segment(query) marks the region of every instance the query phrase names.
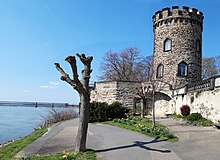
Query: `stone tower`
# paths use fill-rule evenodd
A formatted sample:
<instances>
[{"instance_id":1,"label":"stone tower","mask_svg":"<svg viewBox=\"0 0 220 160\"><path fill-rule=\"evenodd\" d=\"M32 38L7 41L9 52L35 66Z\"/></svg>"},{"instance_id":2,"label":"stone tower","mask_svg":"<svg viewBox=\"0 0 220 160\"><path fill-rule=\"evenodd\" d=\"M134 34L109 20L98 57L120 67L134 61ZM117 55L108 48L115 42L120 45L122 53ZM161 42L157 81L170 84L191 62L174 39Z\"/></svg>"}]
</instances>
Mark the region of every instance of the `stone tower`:
<instances>
[{"instance_id":1,"label":"stone tower","mask_svg":"<svg viewBox=\"0 0 220 160\"><path fill-rule=\"evenodd\" d=\"M170 8L165 8L161 11L156 12L153 18L154 42L153 67L153 80L160 80L168 83L176 87L184 85L190 82L193 82L201 80L201 73L202 51L202 41L203 19L203 13L194 8L190 9L184 6L181 11L178 6L173 6L171 12Z\"/></svg>"}]
</instances>

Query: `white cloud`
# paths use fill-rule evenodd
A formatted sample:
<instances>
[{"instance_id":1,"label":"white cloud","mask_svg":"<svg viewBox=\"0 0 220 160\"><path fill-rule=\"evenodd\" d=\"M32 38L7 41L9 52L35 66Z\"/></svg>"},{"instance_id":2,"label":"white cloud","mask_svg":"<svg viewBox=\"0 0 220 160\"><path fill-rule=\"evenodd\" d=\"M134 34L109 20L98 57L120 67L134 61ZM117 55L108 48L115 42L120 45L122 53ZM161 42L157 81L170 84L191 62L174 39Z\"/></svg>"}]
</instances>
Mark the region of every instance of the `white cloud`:
<instances>
[{"instance_id":1,"label":"white cloud","mask_svg":"<svg viewBox=\"0 0 220 160\"><path fill-rule=\"evenodd\" d=\"M59 82L49 82L49 84L48 85L44 85L40 86L40 88L45 89L54 89L59 87Z\"/></svg>"},{"instance_id":2,"label":"white cloud","mask_svg":"<svg viewBox=\"0 0 220 160\"><path fill-rule=\"evenodd\" d=\"M50 85L58 86L59 84L59 82L49 82Z\"/></svg>"},{"instance_id":3,"label":"white cloud","mask_svg":"<svg viewBox=\"0 0 220 160\"><path fill-rule=\"evenodd\" d=\"M45 85L41 86L39 87L41 88L49 88L49 86Z\"/></svg>"}]
</instances>

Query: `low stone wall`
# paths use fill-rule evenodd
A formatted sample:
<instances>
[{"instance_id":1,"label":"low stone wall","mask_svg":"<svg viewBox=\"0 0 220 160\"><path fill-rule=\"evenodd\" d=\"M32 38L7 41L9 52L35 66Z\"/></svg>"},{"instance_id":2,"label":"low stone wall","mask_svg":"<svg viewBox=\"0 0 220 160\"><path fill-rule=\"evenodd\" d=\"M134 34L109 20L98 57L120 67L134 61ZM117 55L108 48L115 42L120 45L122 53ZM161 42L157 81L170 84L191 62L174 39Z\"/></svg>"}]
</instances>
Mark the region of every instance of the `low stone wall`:
<instances>
[{"instance_id":1,"label":"low stone wall","mask_svg":"<svg viewBox=\"0 0 220 160\"><path fill-rule=\"evenodd\" d=\"M205 86L209 83L209 79L203 83L194 84L189 87L193 88L188 91L187 86L177 89L173 91L169 89L170 87L162 86L160 90L156 89L157 94L156 95L155 110L156 116L163 116L167 113L180 113L180 108L184 105L189 105L191 109L191 113L195 112L201 113L204 117L216 122L220 119L220 76L216 77L213 77L210 83L212 85ZM141 99L137 95L137 88L143 87L150 84L146 83L136 82L119 82L113 81L111 82L97 82L94 87L91 91L91 101L108 102L106 103L110 104L116 101L122 103L126 107L133 108L135 98ZM152 106L151 100L147 99L147 105L148 111ZM161 85L156 84L160 87Z\"/></svg>"},{"instance_id":2,"label":"low stone wall","mask_svg":"<svg viewBox=\"0 0 220 160\"><path fill-rule=\"evenodd\" d=\"M169 104L172 106L170 107L174 110L172 112L180 113L180 107L181 109L182 105L186 105L190 106L191 110L191 113L201 113L203 117L207 118L213 121L213 122L217 122L220 118L220 77L216 77L215 79L214 77L215 83L215 88L210 90L200 90L192 92L188 92L185 94L176 94L171 101L173 102Z\"/></svg>"}]
</instances>

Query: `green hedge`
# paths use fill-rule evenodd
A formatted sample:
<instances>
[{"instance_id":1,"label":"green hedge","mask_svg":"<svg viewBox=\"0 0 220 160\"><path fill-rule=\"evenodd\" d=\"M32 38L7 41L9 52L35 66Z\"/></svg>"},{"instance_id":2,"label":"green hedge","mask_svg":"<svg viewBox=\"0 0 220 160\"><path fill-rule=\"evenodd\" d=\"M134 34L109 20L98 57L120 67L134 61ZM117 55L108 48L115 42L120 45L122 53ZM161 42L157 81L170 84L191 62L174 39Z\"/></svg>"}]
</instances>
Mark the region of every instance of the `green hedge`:
<instances>
[{"instance_id":1,"label":"green hedge","mask_svg":"<svg viewBox=\"0 0 220 160\"><path fill-rule=\"evenodd\" d=\"M110 120L110 121L116 118L124 118L128 117L126 115L129 111L129 109L125 107L123 107L121 103L117 102L115 102L109 105L107 103L103 102L92 102L90 108L90 122L101 122Z\"/></svg>"}]
</instances>

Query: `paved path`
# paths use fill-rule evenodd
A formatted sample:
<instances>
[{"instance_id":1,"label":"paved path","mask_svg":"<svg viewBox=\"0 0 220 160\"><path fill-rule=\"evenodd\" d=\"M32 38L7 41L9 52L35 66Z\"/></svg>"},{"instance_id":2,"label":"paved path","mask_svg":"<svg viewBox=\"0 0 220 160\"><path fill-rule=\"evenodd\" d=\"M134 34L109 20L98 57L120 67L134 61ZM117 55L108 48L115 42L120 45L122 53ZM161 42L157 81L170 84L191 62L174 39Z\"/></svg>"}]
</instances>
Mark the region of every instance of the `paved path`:
<instances>
[{"instance_id":1,"label":"paved path","mask_svg":"<svg viewBox=\"0 0 220 160\"><path fill-rule=\"evenodd\" d=\"M100 124L89 124L88 134L87 147L95 150L99 160L162 160L180 160L180 158L170 149L165 148L164 146L169 145L169 142L162 142L143 135L138 133L112 126ZM69 150L74 148L74 140L76 135L78 120L76 119L74 120L66 121L54 127L46 134L40 138L36 141L29 145L22 151L17 154L18 157L26 156L31 155L45 155L50 153L54 153L61 152L64 150Z\"/></svg>"},{"instance_id":2,"label":"paved path","mask_svg":"<svg viewBox=\"0 0 220 160\"><path fill-rule=\"evenodd\" d=\"M213 127L205 127L187 126L184 121L165 118L158 118L157 121L167 126L173 133L179 137L179 141L174 143L162 142L143 135L138 133L112 126L100 124L89 124L87 144L87 147L95 150L99 160L220 160L220 153L219 149L220 145L220 131L212 128ZM51 128L49 132L31 144L26 147L23 151L19 152L17 156L38 155L43 155L61 152L64 150L70 150L74 148L74 142L76 135L78 120L70 120L59 124Z\"/></svg>"},{"instance_id":3,"label":"paved path","mask_svg":"<svg viewBox=\"0 0 220 160\"><path fill-rule=\"evenodd\" d=\"M166 142L162 142L157 140L150 137L145 136L141 134L124 129L108 125L104 125L102 124L98 125L90 124L89 129L88 148L91 148L95 150L98 156L98 158L108 160L180 160L178 156L171 150L167 149L162 146L167 145L171 143Z\"/></svg>"},{"instance_id":4,"label":"paved path","mask_svg":"<svg viewBox=\"0 0 220 160\"><path fill-rule=\"evenodd\" d=\"M158 122L167 126L173 133L179 137L179 141L171 144L170 144L163 146L172 150L183 160L220 160L220 131L215 129L212 127L206 127L188 126L184 121L180 120L176 120L168 118L169 119L157 119Z\"/></svg>"}]
</instances>

